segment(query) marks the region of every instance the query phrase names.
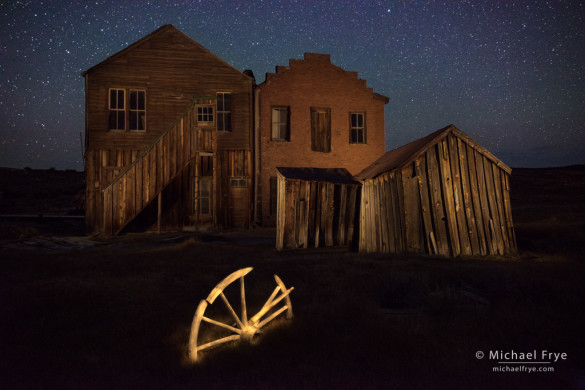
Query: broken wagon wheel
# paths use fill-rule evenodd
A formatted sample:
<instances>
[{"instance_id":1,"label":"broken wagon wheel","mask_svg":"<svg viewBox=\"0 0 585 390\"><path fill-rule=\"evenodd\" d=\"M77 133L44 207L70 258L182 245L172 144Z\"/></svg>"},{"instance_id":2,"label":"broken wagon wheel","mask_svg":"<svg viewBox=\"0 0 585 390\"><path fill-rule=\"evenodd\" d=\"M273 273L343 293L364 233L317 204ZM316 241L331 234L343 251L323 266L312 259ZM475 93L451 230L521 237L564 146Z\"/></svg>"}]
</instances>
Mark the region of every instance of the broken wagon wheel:
<instances>
[{"instance_id":1,"label":"broken wagon wheel","mask_svg":"<svg viewBox=\"0 0 585 390\"><path fill-rule=\"evenodd\" d=\"M189 356L192 361L196 361L200 351L234 341L244 340L251 341L254 336L259 333L261 328L286 311L286 318L292 318L292 308L289 295L295 287L287 289L279 277L274 275L275 281L277 285L268 299L259 311L252 317L248 319L245 293L244 276L251 272L253 268L249 267L234 272L221 281L211 292L207 298L199 303L192 323L189 344ZM240 302L241 314L239 317L224 294L224 290L239 279L240 283ZM219 295L230 315L227 319L214 319L205 315L205 311L212 305ZM206 340L201 327L207 328L209 334ZM214 328L224 332L220 335L213 332ZM276 308L284 299L283 306L277 309Z\"/></svg>"}]
</instances>

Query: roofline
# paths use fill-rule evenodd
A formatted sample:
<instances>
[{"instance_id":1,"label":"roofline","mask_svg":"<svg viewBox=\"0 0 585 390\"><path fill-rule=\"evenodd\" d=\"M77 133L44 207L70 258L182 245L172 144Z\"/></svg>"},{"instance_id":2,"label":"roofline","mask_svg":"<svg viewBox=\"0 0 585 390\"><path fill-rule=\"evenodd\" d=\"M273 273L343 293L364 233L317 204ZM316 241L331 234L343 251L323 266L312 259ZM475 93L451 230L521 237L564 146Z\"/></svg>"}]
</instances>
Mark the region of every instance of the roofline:
<instances>
[{"instance_id":1,"label":"roofline","mask_svg":"<svg viewBox=\"0 0 585 390\"><path fill-rule=\"evenodd\" d=\"M108 57L104 60L81 73L81 76L84 77L90 72L96 68L106 64L110 62L129 51L153 38L156 35L163 31L169 30L171 28L176 30L193 43L202 48L202 49L218 59L220 61L234 70L246 78L254 82L254 79L240 71L233 66L222 59L193 39L171 24L167 24L162 26L140 39L131 44L125 48Z\"/></svg>"},{"instance_id":2,"label":"roofline","mask_svg":"<svg viewBox=\"0 0 585 390\"><path fill-rule=\"evenodd\" d=\"M310 52L304 52L304 59L290 58L288 66L276 66L276 72L265 72L265 80L261 83L256 86L260 88L267 84L270 78L271 82L274 78L278 78L279 74L281 75L290 71L291 66L293 62L307 62L306 55L320 56L324 56L328 57L329 64L343 71L345 74L350 73L355 73L357 79L366 83L364 86L365 89L368 89L372 92L374 99L380 100L384 102L384 104L388 104L390 98L378 93L374 92L373 87L367 87L367 80L359 79L357 71L349 71L340 66L336 65L331 62L331 54ZM281 68L283 69L280 73L277 68Z\"/></svg>"},{"instance_id":3,"label":"roofline","mask_svg":"<svg viewBox=\"0 0 585 390\"><path fill-rule=\"evenodd\" d=\"M396 168L394 170L402 169L408 165L413 163L422 153L428 149L429 144L435 144L439 141L447 137L450 133L454 133L459 137L463 139L473 148L477 150L505 171L511 175L512 169L496 157L494 155L452 124L451 124L436 132L443 132L432 140L432 141L422 146L419 150L412 154L412 156Z\"/></svg>"},{"instance_id":4,"label":"roofline","mask_svg":"<svg viewBox=\"0 0 585 390\"><path fill-rule=\"evenodd\" d=\"M355 177L363 182L368 180L372 180L385 173L400 170L415 162L429 147L429 145L433 145L445 138L450 134L453 133L465 141L473 148L488 158L498 167L504 170L506 173L511 174L512 170L509 166L504 163L462 131L452 124L447 126L436 131L437 135L428 142L423 145L417 150L411 154L411 156L398 166L388 171L380 173L370 178L359 178L359 174ZM409 143L386 153L390 153L395 150L397 150L410 144ZM416 142L419 140L415 140L410 143Z\"/></svg>"},{"instance_id":5,"label":"roofline","mask_svg":"<svg viewBox=\"0 0 585 390\"><path fill-rule=\"evenodd\" d=\"M383 104L388 104L390 100L390 98L380 94L374 92L374 98L380 100L381 100L385 103Z\"/></svg>"}]
</instances>

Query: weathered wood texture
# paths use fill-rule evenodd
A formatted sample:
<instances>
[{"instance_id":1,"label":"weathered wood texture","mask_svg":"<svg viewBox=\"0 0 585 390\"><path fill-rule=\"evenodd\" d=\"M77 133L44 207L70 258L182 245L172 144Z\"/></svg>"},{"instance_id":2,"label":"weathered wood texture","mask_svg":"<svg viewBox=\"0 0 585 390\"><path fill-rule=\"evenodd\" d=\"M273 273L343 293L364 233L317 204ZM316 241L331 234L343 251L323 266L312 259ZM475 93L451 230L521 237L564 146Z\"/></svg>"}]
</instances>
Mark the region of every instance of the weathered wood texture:
<instances>
[{"instance_id":1,"label":"weathered wood texture","mask_svg":"<svg viewBox=\"0 0 585 390\"><path fill-rule=\"evenodd\" d=\"M143 151L116 176L102 191L103 202L101 231L111 234L118 234L143 209L153 200L157 198L168 185L182 174L183 170L190 164L195 157L196 145L196 128L192 126L194 111L192 106L174 125L155 142Z\"/></svg>"},{"instance_id":2,"label":"weathered wood texture","mask_svg":"<svg viewBox=\"0 0 585 390\"><path fill-rule=\"evenodd\" d=\"M421 153L404 166L363 182L360 209L360 226L359 249L363 252L397 253L404 252L438 254L446 256L500 254L515 252L517 248L512 219L509 191L509 172L467 138L458 137L456 133L450 133Z\"/></svg>"},{"instance_id":3,"label":"weathered wood texture","mask_svg":"<svg viewBox=\"0 0 585 390\"><path fill-rule=\"evenodd\" d=\"M337 184L325 182L286 179L279 172L277 184L277 217L276 246L277 250L316 247L351 246L354 239L354 229L355 225L357 200L359 196L359 184Z\"/></svg>"},{"instance_id":4,"label":"weathered wood texture","mask_svg":"<svg viewBox=\"0 0 585 390\"><path fill-rule=\"evenodd\" d=\"M231 131L223 131L218 134L218 149L233 149L250 148L252 116L251 112L253 79L235 69L172 26L165 26L85 72L86 82L86 96L87 150L117 149L143 150L162 134L168 127L185 109L196 96L215 96L217 92L227 92L232 94ZM145 90L146 100L146 129L142 131L108 131L108 92L109 88L137 89Z\"/></svg>"},{"instance_id":5,"label":"weathered wood texture","mask_svg":"<svg viewBox=\"0 0 585 390\"><path fill-rule=\"evenodd\" d=\"M150 206L154 199L161 195L160 228L174 230L190 224L207 223L244 227L249 225L251 204L251 156L252 96L253 80L214 55L171 25L163 27L85 72L86 84L86 225L88 232L117 233L140 213L147 213L157 219L156 202ZM108 92L110 88L135 89L145 90L146 112L145 130L137 131L108 130ZM216 96L218 92L231 93L231 131L217 131L215 123L198 126L194 104L211 105L216 113ZM197 203L198 177L211 176L211 216L203 217L198 214ZM230 187L230 180L233 176L244 180L237 189ZM209 164L200 158L209 157ZM212 165L209 170L201 165Z\"/></svg>"},{"instance_id":6,"label":"weathered wood texture","mask_svg":"<svg viewBox=\"0 0 585 390\"><path fill-rule=\"evenodd\" d=\"M132 151L89 153L92 159L96 159L92 173L88 178L100 178L100 180L93 179L93 188L88 193L86 216L90 230L113 234L117 234L157 197L162 196L161 225L164 230L176 230L188 225L212 222L201 216L198 207L198 184L201 177L211 177L213 183L211 189L212 194L225 194L225 196L211 196L212 215L217 215L216 222L224 226L249 227L250 213L251 186L249 182L252 168L250 150L227 150L217 151L215 132L194 126L195 104L188 111L162 136L142 152ZM244 179L245 186L232 187L230 178ZM110 161L110 155L114 155L116 165L108 166L106 161ZM203 139L202 146L196 142Z\"/></svg>"}]
</instances>

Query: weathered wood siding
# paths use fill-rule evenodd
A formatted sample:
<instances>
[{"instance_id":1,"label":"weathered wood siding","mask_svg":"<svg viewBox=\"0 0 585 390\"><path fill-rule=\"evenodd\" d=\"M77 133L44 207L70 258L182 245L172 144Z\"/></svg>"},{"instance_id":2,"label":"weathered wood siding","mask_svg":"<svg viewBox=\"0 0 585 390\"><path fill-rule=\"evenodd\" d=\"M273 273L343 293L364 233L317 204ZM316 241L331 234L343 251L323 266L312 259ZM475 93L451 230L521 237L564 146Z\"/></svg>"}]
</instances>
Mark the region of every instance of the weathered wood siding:
<instances>
[{"instance_id":1,"label":"weathered wood siding","mask_svg":"<svg viewBox=\"0 0 585 390\"><path fill-rule=\"evenodd\" d=\"M405 252L439 254L448 256L502 254L513 252L517 249L510 202L509 172L464 139L449 134L421 154L411 163L363 182L360 210L360 228L359 247L362 252L396 253Z\"/></svg>"},{"instance_id":2,"label":"weathered wood siding","mask_svg":"<svg viewBox=\"0 0 585 390\"><path fill-rule=\"evenodd\" d=\"M284 179L279 173L277 184L277 217L276 246L277 250L316 247L351 246L354 239L354 228L356 216L356 208L359 197L359 185Z\"/></svg>"},{"instance_id":3,"label":"weathered wood siding","mask_svg":"<svg viewBox=\"0 0 585 390\"><path fill-rule=\"evenodd\" d=\"M251 199L251 155L252 97L253 79L241 73L171 26L165 26L84 73L86 80L86 225L88 232L117 233L140 213L152 213L147 207L160 193L160 207L155 216L160 229L177 229L199 221L193 200L197 184L193 185L193 178L198 177L199 151L213 155L213 219L211 223L227 226L249 226ZM146 98L146 128L142 131L109 131L108 126L108 92L110 88L135 89L144 90ZM201 103L214 105L217 92L231 93L231 131L216 131L215 127L197 127L192 106L194 99L206 97ZM247 178L247 189L235 191L230 190L230 178L234 176Z\"/></svg>"},{"instance_id":4,"label":"weathered wood siding","mask_svg":"<svg viewBox=\"0 0 585 390\"><path fill-rule=\"evenodd\" d=\"M161 29L150 37L99 65L85 72L86 82L87 150L119 149L142 150L149 145L177 119L196 96L214 96L218 92L232 92L232 131L218 133L218 149L231 149L250 148L251 104L252 79L239 72L171 26ZM109 88L128 88L146 90L146 131L108 131L108 92Z\"/></svg>"}]
</instances>

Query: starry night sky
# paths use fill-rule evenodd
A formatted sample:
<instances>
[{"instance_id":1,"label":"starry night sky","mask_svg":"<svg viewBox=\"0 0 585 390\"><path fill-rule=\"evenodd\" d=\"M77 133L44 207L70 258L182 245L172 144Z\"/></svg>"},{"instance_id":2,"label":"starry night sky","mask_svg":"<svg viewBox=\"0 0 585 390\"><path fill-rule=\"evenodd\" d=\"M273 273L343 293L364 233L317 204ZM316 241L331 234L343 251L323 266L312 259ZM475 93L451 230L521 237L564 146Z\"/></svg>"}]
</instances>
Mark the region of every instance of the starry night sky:
<instances>
[{"instance_id":1,"label":"starry night sky","mask_svg":"<svg viewBox=\"0 0 585 390\"><path fill-rule=\"evenodd\" d=\"M579 1L459 1L205 1L0 1L0 166L83 170L80 133L84 132L84 80L81 73L165 24L171 24L238 69L252 69L259 84L278 65L288 65L289 58L302 58L304 52L330 53L334 64L350 71L356 71L375 91L392 99L386 107L386 150L393 149L452 123L512 167L540 167L585 163L585 5Z\"/></svg>"}]
</instances>

